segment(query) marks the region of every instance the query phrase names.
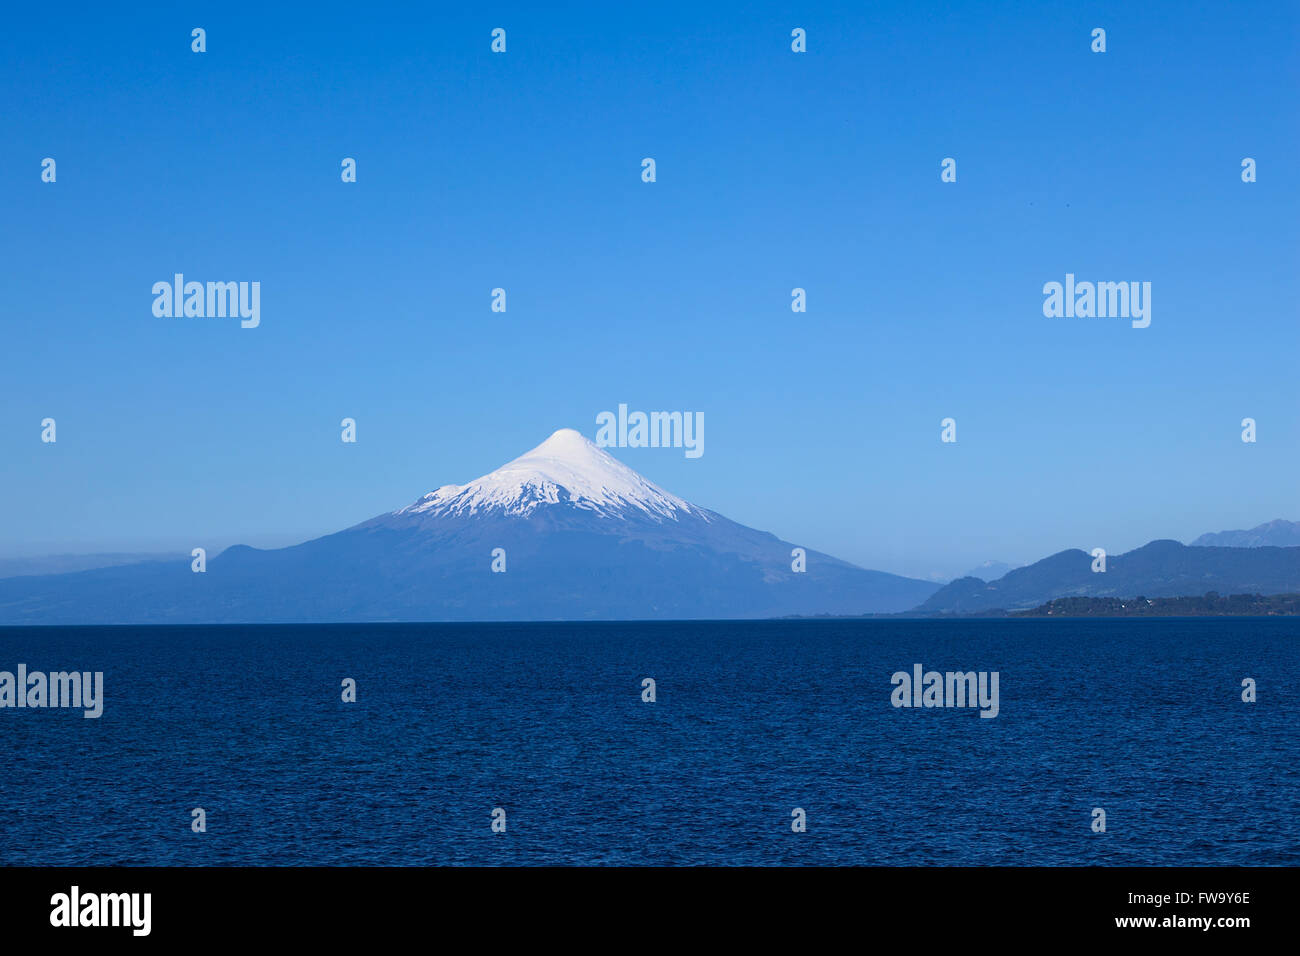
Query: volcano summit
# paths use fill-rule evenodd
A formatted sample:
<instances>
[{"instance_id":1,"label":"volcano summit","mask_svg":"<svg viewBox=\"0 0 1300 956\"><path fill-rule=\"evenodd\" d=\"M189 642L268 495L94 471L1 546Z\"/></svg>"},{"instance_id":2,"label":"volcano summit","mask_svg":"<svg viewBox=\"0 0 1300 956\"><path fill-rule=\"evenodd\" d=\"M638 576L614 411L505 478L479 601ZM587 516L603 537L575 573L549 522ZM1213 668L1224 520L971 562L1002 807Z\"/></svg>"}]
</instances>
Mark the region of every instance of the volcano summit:
<instances>
[{"instance_id":1,"label":"volcano summit","mask_svg":"<svg viewBox=\"0 0 1300 956\"><path fill-rule=\"evenodd\" d=\"M775 617L794 614L892 612L913 608L938 589L936 584L863 569L809 549L797 563L794 545L690 503L657 486L572 429L561 429L528 453L465 485L445 485L406 506L331 535L273 551L235 545L208 562L206 573L192 573L188 560L130 565L74 573L0 580L0 624L51 624L690 619Z\"/></svg>"}]
</instances>

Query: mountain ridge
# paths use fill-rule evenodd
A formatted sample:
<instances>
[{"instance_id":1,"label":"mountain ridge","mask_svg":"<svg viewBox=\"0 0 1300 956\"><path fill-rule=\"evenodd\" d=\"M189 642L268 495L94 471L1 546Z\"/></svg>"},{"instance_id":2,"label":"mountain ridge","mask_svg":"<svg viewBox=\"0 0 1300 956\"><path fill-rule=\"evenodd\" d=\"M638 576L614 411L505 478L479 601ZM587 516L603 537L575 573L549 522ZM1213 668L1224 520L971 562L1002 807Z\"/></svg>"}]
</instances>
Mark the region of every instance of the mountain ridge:
<instances>
[{"instance_id":1,"label":"mountain ridge","mask_svg":"<svg viewBox=\"0 0 1300 956\"><path fill-rule=\"evenodd\" d=\"M1260 547L1264 546L1293 547L1300 546L1300 523L1281 519L1276 519L1250 529L1225 531L1203 534L1190 543L1192 547Z\"/></svg>"},{"instance_id":2,"label":"mountain ridge","mask_svg":"<svg viewBox=\"0 0 1300 956\"><path fill-rule=\"evenodd\" d=\"M1080 549L1064 550L988 583L972 576L950 582L913 610L920 615L972 614L996 610L1015 611L1033 608L1062 598L1170 598L1202 595L1210 591L1267 595L1300 591L1300 548L1228 548L1185 545L1175 540L1158 539L1128 552L1106 557L1106 572L1092 572L1093 556Z\"/></svg>"},{"instance_id":3,"label":"mountain ridge","mask_svg":"<svg viewBox=\"0 0 1300 956\"><path fill-rule=\"evenodd\" d=\"M559 429L536 447L468 483L443 485L409 503L338 531L280 549L234 545L208 560L204 573L192 573L188 557L0 579L0 624L47 624L682 619L905 614L925 617L1020 611L1062 600L1188 597L1214 592L1266 595L1300 591L1300 548L1259 544L1261 534L1286 535L1300 523L1273 521L1246 532L1217 533L1248 536L1249 548L1159 540L1108 558L1105 573L1093 573L1091 553L1069 548L991 580L969 575L943 585L862 568L822 552L803 548L690 503L651 482L573 429Z\"/></svg>"},{"instance_id":4,"label":"mountain ridge","mask_svg":"<svg viewBox=\"0 0 1300 956\"><path fill-rule=\"evenodd\" d=\"M869 613L907 610L934 593L939 584L861 568L818 551L802 548L805 570L795 570L795 545L692 504L653 484L572 429L560 429L531 451L464 485L444 485L409 504L325 536L285 548L264 550L236 544L208 561L204 574L192 573L188 563L144 564L59 575L0 580L0 623L177 623L764 618L803 613Z\"/></svg>"}]
</instances>

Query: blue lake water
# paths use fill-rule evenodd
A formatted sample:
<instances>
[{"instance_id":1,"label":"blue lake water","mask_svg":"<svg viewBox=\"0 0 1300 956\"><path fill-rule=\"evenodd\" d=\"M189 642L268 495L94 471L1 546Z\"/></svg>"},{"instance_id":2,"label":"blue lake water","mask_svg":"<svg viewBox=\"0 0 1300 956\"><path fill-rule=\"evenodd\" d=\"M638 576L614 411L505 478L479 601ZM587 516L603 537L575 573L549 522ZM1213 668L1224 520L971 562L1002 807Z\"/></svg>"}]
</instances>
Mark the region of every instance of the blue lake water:
<instances>
[{"instance_id":1,"label":"blue lake water","mask_svg":"<svg viewBox=\"0 0 1300 956\"><path fill-rule=\"evenodd\" d=\"M941 864L1296 865L1300 852L1300 620L1246 619L639 623L0 629L0 669L104 671L104 716L88 721L79 710L0 709L0 864ZM999 671L1000 714L983 720L974 709L893 708L890 675L918 663L928 670ZM1258 703L1241 702L1242 678L1258 680ZM492 808L506 809L507 833L490 831ZM190 832L193 807L207 812L207 833ZM358 702L341 702L342 679L357 680ZM807 811L807 833L790 832L794 807ZM1094 806L1107 812L1107 833L1090 831ZM641 702L644 677L657 681L657 701Z\"/></svg>"}]
</instances>

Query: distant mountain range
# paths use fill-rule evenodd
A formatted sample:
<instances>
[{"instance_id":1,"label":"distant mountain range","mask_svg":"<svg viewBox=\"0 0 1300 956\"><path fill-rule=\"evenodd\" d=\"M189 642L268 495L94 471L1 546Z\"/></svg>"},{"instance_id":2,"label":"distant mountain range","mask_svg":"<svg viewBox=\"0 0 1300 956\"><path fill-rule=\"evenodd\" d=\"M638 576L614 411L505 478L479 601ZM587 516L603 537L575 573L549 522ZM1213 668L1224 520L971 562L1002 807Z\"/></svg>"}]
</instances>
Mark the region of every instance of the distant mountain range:
<instances>
[{"instance_id":1,"label":"distant mountain range","mask_svg":"<svg viewBox=\"0 0 1300 956\"><path fill-rule=\"evenodd\" d=\"M938 584L860 568L817 551L805 551L806 570L795 570L794 545L694 505L659 488L572 429L561 429L532 451L466 485L445 485L405 507L339 532L291 547L266 551L237 545L208 560L205 573L193 573L189 558L0 580L0 624L69 624L755 618L824 613L898 612L914 607L935 592Z\"/></svg>"},{"instance_id":2,"label":"distant mountain range","mask_svg":"<svg viewBox=\"0 0 1300 956\"><path fill-rule=\"evenodd\" d=\"M963 577L975 577L986 581L995 580L1014 570L1017 566L1005 562L990 560L967 572Z\"/></svg>"},{"instance_id":3,"label":"distant mountain range","mask_svg":"<svg viewBox=\"0 0 1300 956\"><path fill-rule=\"evenodd\" d=\"M0 558L0 578L25 575L58 574L91 569L166 560L188 560L183 554L166 552L145 553L137 552L107 552L91 554L63 554L16 558Z\"/></svg>"},{"instance_id":4,"label":"distant mountain range","mask_svg":"<svg viewBox=\"0 0 1300 956\"><path fill-rule=\"evenodd\" d=\"M1044 614L1114 612L1116 605L1072 599L1116 599L1128 614L1127 598L1199 598L1209 592L1268 596L1300 592L1300 522L1276 520L1250 530L1203 535L1190 546L1164 539L1107 559L1105 573L1093 572L1093 556L1082 550L1064 551L1021 568L987 561L972 574L943 585L865 569L813 550L796 559L795 545L698 507L653 484L572 429L561 429L527 454L465 485L445 485L404 507L334 534L273 551L237 545L208 560L204 573L192 572L189 556L98 555L0 561L0 624L60 624L692 619L911 613L920 616L984 614L1048 607Z\"/></svg>"},{"instance_id":5,"label":"distant mountain range","mask_svg":"<svg viewBox=\"0 0 1300 956\"><path fill-rule=\"evenodd\" d=\"M1300 547L1300 523L1278 519L1247 530L1227 531L1203 534L1191 543L1193 547L1233 547L1237 548L1274 547Z\"/></svg>"},{"instance_id":6,"label":"distant mountain range","mask_svg":"<svg viewBox=\"0 0 1300 956\"><path fill-rule=\"evenodd\" d=\"M1093 556L1082 550L1066 550L988 582L972 577L961 578L940 589L914 610L923 615L972 614L998 610L1010 611L1033 608L1058 598L1077 597L1115 598L1200 596L1206 593L1271 595L1300 591L1300 548L1259 547L1243 548L1188 546L1172 540L1157 540L1130 552L1107 557L1105 572L1093 572Z\"/></svg>"}]
</instances>

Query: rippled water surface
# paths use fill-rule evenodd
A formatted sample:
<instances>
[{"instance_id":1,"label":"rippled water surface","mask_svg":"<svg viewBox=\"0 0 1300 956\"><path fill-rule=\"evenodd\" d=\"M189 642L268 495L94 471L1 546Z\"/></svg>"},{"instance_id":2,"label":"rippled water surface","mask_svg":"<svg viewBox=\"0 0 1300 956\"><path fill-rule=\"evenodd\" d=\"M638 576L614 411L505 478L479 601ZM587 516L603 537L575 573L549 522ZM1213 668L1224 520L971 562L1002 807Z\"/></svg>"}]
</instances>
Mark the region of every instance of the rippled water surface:
<instances>
[{"instance_id":1,"label":"rippled water surface","mask_svg":"<svg viewBox=\"0 0 1300 956\"><path fill-rule=\"evenodd\" d=\"M1195 620L757 622L0 629L0 669L104 671L105 705L98 721L64 710L0 709L0 862L38 864L1271 864L1300 864L1300 622L1293 619L1199 619ZM985 720L973 709L895 709L890 675L918 663L928 670L999 671L1000 714ZM1244 677L1258 680L1258 703L1241 702ZM343 678L357 680L357 703L340 701ZM506 810L507 833L490 831L492 808ZM807 811L807 833L790 832L794 807ZM1107 833L1090 831L1094 806L1107 812ZM190 831L194 807L207 811L207 833ZM656 680L657 701L641 702L644 677Z\"/></svg>"}]
</instances>

